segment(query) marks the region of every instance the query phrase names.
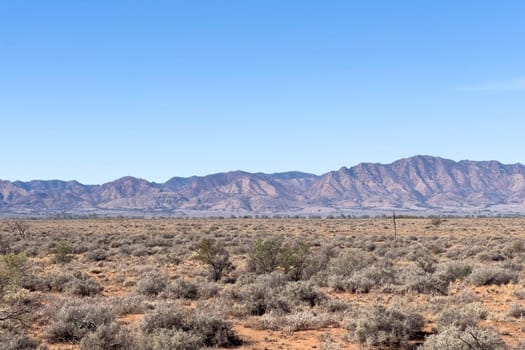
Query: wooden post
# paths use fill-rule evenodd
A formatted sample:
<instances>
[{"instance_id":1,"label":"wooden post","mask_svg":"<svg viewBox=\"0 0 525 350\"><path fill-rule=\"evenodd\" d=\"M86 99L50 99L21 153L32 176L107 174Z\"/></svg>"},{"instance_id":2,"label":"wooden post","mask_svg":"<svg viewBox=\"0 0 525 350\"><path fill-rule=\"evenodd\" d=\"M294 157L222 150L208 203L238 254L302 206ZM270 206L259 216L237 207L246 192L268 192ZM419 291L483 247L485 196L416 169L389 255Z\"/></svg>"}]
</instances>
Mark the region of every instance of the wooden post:
<instances>
[{"instance_id":1,"label":"wooden post","mask_svg":"<svg viewBox=\"0 0 525 350\"><path fill-rule=\"evenodd\" d=\"M394 228L394 241L398 240L397 239L397 232L396 219L396 215L394 210L392 216Z\"/></svg>"}]
</instances>

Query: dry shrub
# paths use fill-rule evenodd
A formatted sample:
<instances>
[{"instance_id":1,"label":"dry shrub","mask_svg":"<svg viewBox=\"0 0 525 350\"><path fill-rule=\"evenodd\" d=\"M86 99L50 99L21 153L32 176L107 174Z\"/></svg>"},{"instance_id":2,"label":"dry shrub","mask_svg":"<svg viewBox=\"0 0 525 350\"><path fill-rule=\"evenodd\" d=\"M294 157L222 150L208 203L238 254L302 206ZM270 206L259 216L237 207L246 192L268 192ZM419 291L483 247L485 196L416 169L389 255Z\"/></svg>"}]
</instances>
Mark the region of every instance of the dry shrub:
<instances>
[{"instance_id":1,"label":"dry shrub","mask_svg":"<svg viewBox=\"0 0 525 350\"><path fill-rule=\"evenodd\" d=\"M65 342L78 343L88 334L95 331L102 326L111 324L115 320L115 316L112 310L108 305L100 303L94 303L88 302L82 303L68 302L60 308L54 317L54 321L50 326L47 333L47 337L50 342Z\"/></svg>"},{"instance_id":2,"label":"dry shrub","mask_svg":"<svg viewBox=\"0 0 525 350\"><path fill-rule=\"evenodd\" d=\"M518 274L514 272L504 269L498 267L488 266L486 267L479 267L475 269L469 277L469 281L475 285L479 286L486 285L498 285L507 284L511 282L517 282L519 278Z\"/></svg>"},{"instance_id":3,"label":"dry shrub","mask_svg":"<svg viewBox=\"0 0 525 350\"><path fill-rule=\"evenodd\" d=\"M195 344L194 340L198 338L200 346L225 346L238 344L239 340L232 329L232 325L222 317L212 314L199 311L197 313L184 309L180 304L174 303L159 304L156 309L145 314L144 318L141 324L142 331L152 339L156 338L161 330L182 331L188 333L186 339L192 339L192 344ZM181 335L173 335L179 339ZM162 338L167 338L165 333Z\"/></svg>"},{"instance_id":4,"label":"dry shrub","mask_svg":"<svg viewBox=\"0 0 525 350\"><path fill-rule=\"evenodd\" d=\"M519 304L512 304L509 309L509 314L511 317L518 318L522 319L524 315L525 317L525 307Z\"/></svg>"},{"instance_id":5,"label":"dry shrub","mask_svg":"<svg viewBox=\"0 0 525 350\"><path fill-rule=\"evenodd\" d=\"M4 331L0 330L0 344L3 350L31 350L39 348L39 344L33 339L23 334L14 333L10 331Z\"/></svg>"},{"instance_id":6,"label":"dry shrub","mask_svg":"<svg viewBox=\"0 0 525 350\"><path fill-rule=\"evenodd\" d=\"M256 322L256 327L260 329L275 330L283 330L288 332L292 332L304 330L310 330L328 327L338 325L338 321L335 315L331 313L315 313L311 310L307 310L286 315L282 315L272 312L266 314L260 317Z\"/></svg>"},{"instance_id":7,"label":"dry shrub","mask_svg":"<svg viewBox=\"0 0 525 350\"><path fill-rule=\"evenodd\" d=\"M200 281L194 282L190 280L180 278L167 285L164 291L160 295L161 297L179 299L188 299L192 300L203 299L208 299L218 294L219 290L218 284L214 282Z\"/></svg>"},{"instance_id":8,"label":"dry shrub","mask_svg":"<svg viewBox=\"0 0 525 350\"><path fill-rule=\"evenodd\" d=\"M407 310L402 310L400 307L386 308L382 306L375 306L360 314L359 318L351 324L349 328L353 331L355 339L362 345L382 347L393 347L406 348L411 340L419 339L421 335L421 330L424 324L424 319L420 314Z\"/></svg>"},{"instance_id":9,"label":"dry shrub","mask_svg":"<svg viewBox=\"0 0 525 350\"><path fill-rule=\"evenodd\" d=\"M100 326L93 332L88 334L80 341L80 350L132 350L137 348L136 343L129 330L125 330L117 323L114 322L109 324L104 324Z\"/></svg>"},{"instance_id":10,"label":"dry shrub","mask_svg":"<svg viewBox=\"0 0 525 350\"><path fill-rule=\"evenodd\" d=\"M162 292L166 288L167 284L165 280L166 279L159 275L146 275L141 278L137 283L136 292L143 295L150 296L155 296Z\"/></svg>"},{"instance_id":11,"label":"dry shrub","mask_svg":"<svg viewBox=\"0 0 525 350\"><path fill-rule=\"evenodd\" d=\"M465 305L461 305L453 308L446 308L437 315L437 321L438 329L444 329L452 325L462 331L469 327L473 327L476 326L479 320L486 319L488 313L486 307L481 303L470 303Z\"/></svg>"},{"instance_id":12,"label":"dry shrub","mask_svg":"<svg viewBox=\"0 0 525 350\"><path fill-rule=\"evenodd\" d=\"M202 347L202 341L200 337L195 334L176 329L160 329L150 336L147 341L148 345L144 346L144 350L164 350L168 349L173 350L193 350Z\"/></svg>"},{"instance_id":13,"label":"dry shrub","mask_svg":"<svg viewBox=\"0 0 525 350\"><path fill-rule=\"evenodd\" d=\"M503 350L507 348L501 337L491 330L474 327L468 327L464 330L459 329L453 325L444 328L439 334L429 336L426 340L423 345L419 347L419 350Z\"/></svg>"}]
</instances>

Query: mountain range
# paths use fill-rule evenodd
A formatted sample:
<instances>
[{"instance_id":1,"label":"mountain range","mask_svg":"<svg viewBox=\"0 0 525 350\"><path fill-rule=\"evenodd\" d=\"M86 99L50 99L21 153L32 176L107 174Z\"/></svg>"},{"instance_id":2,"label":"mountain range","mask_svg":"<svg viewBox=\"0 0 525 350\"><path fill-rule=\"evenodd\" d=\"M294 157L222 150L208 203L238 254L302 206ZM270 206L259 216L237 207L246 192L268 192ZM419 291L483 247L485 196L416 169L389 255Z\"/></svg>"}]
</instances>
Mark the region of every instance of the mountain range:
<instances>
[{"instance_id":1,"label":"mountain range","mask_svg":"<svg viewBox=\"0 0 525 350\"><path fill-rule=\"evenodd\" d=\"M287 172L270 174L235 171L204 176L174 177L163 183L157 183L133 177L125 177L100 185L85 185L75 181L45 180L35 180L27 182L0 180L0 216L16 215L36 216L66 213L74 215L83 215L92 213L111 215L196 215L213 215L292 214L303 215L337 213L377 213L395 210L403 212L423 213L497 213L502 214L525 213L525 166L521 164L506 165L496 161L457 161L431 156L416 156L398 160L390 164L364 163L319 175L297 172Z\"/></svg>"}]
</instances>

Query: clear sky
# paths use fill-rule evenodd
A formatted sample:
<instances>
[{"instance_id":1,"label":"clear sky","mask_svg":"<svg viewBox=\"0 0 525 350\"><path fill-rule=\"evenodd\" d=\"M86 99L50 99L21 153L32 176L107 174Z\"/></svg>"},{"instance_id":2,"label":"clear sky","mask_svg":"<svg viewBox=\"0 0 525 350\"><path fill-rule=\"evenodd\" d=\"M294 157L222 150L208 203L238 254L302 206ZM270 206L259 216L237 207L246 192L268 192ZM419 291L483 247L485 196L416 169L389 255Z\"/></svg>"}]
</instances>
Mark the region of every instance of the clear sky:
<instances>
[{"instance_id":1,"label":"clear sky","mask_svg":"<svg viewBox=\"0 0 525 350\"><path fill-rule=\"evenodd\" d=\"M0 0L0 180L75 179L85 183L103 183L129 174L161 183L174 176L201 175L239 169L253 172L304 171L319 174L365 161L386 163L421 153L454 159L499 160L505 163L525 162L525 1L444 0L436 1L226 0L147 1L91 0Z\"/></svg>"}]
</instances>

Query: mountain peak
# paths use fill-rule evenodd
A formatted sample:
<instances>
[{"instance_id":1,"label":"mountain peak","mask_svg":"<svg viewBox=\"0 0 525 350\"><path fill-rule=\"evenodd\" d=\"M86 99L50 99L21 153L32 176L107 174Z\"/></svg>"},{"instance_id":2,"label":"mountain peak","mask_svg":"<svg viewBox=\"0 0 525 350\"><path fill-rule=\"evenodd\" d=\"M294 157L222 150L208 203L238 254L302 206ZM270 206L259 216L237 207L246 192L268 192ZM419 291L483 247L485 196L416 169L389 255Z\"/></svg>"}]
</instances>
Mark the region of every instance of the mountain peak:
<instances>
[{"instance_id":1,"label":"mountain peak","mask_svg":"<svg viewBox=\"0 0 525 350\"><path fill-rule=\"evenodd\" d=\"M203 176L174 177L161 184L130 176L126 176L101 185L84 185L74 181L53 180L49 181L37 180L26 182L0 181L0 215L4 216L22 213L34 215L49 215L57 212L82 213L89 209L104 213L133 213L138 210L155 213L191 212L242 213L314 213L323 212L403 209L408 211L435 210L449 213L491 211L502 213L518 212L525 213L525 167L520 164L506 165L496 161L475 161L463 160L458 162L444 158L425 155L418 155L412 157L400 159L389 164L371 163L361 163L350 168L344 167L320 176L296 171L269 174L261 173L251 173L240 170Z\"/></svg>"}]
</instances>

